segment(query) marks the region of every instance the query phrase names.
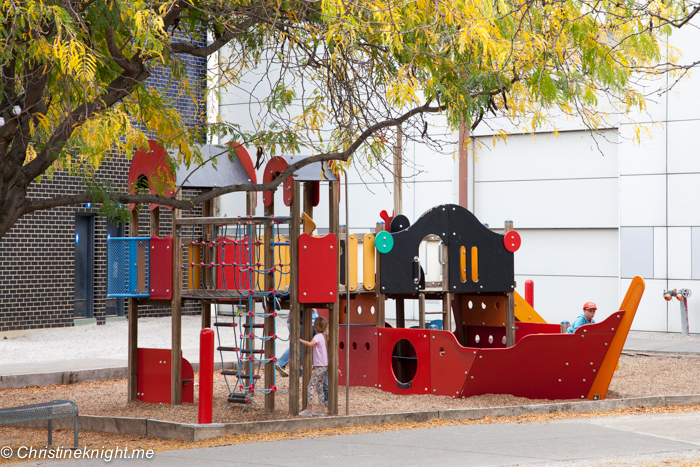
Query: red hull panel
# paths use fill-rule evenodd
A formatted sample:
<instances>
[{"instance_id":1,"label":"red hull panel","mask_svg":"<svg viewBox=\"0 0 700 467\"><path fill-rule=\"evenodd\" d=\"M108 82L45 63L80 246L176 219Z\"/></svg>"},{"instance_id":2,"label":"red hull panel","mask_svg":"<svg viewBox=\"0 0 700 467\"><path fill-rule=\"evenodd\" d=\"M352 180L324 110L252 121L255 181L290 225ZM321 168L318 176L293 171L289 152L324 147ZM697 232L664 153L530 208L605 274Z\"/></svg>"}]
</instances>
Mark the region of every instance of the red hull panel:
<instances>
[{"instance_id":1,"label":"red hull panel","mask_svg":"<svg viewBox=\"0 0 700 467\"><path fill-rule=\"evenodd\" d=\"M561 325L553 324L530 322L517 322L515 334L516 343L518 342L527 335L544 333L553 334L561 333Z\"/></svg>"},{"instance_id":2,"label":"red hull panel","mask_svg":"<svg viewBox=\"0 0 700 467\"><path fill-rule=\"evenodd\" d=\"M619 312L612 315L602 323L589 325L579 328L575 334L539 334L526 336L513 347L506 349L481 349L462 393L463 397L490 393L497 394L510 394L521 397L555 399L580 399L586 397L611 342L623 312Z\"/></svg>"},{"instance_id":3,"label":"red hull panel","mask_svg":"<svg viewBox=\"0 0 700 467\"><path fill-rule=\"evenodd\" d=\"M143 402L171 404L171 359L172 351L168 349L137 348L137 398ZM192 366L186 359L181 358L181 368L183 383L181 390L181 399L183 403L194 403L194 374Z\"/></svg>"},{"instance_id":4,"label":"red hull panel","mask_svg":"<svg viewBox=\"0 0 700 467\"><path fill-rule=\"evenodd\" d=\"M339 368L341 373L338 384L342 386L346 384L346 353L350 348L350 385L364 387L376 387L378 383L378 328L375 326L350 326L350 343L346 342L346 330L344 325L341 325L339 335L340 348L339 349Z\"/></svg>"},{"instance_id":5,"label":"red hull panel","mask_svg":"<svg viewBox=\"0 0 700 467\"><path fill-rule=\"evenodd\" d=\"M459 397L472 366L479 353L480 349L462 347L452 333L448 331L430 331L430 365L432 394L455 397Z\"/></svg>"},{"instance_id":6,"label":"red hull panel","mask_svg":"<svg viewBox=\"0 0 700 467\"><path fill-rule=\"evenodd\" d=\"M396 394L431 394L430 352L430 331L418 329L390 328L378 328L379 357L377 362L378 368L378 388ZM402 342L398 347L397 343L402 340L409 341L410 345Z\"/></svg>"}]
</instances>

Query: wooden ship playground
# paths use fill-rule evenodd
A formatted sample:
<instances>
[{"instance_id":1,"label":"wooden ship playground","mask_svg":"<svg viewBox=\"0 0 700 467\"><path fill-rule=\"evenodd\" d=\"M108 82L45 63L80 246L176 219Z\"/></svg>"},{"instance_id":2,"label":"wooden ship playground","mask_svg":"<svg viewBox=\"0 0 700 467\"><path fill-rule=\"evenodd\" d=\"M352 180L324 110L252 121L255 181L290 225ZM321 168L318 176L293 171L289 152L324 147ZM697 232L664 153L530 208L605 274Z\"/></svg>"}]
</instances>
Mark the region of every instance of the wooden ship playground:
<instances>
[{"instance_id":1,"label":"wooden ship playground","mask_svg":"<svg viewBox=\"0 0 700 467\"><path fill-rule=\"evenodd\" d=\"M172 235L160 236L158 209L151 205L150 237L138 237L138 209L133 209L130 237L108 239L108 296L129 298L128 399L176 405L194 401L194 372L181 352L181 312L184 301L201 302L204 333L199 380L199 405L209 387L203 375L213 370L206 363L215 352L234 361L234 368L218 371L214 377L226 379L228 410L245 409L253 404L269 413L275 410L275 394L287 394L291 417L305 408L310 371L300 372L300 352L303 368L312 368L311 352L303 352L298 340L312 338L312 313L315 308L329 319L328 415L338 415L339 386L358 387L374 388L398 395L431 395L461 398L486 394L506 394L533 399L605 399L645 286L642 278L634 278L619 309L599 323L584 325L568 335L560 324L549 324L515 291L514 258L522 240L508 221L503 235L492 231L461 205L445 204L430 209L412 223L404 215L384 216L376 231L359 236L340 225L341 175L318 161L301 168L280 185L284 207L276 206L273 192L263 192L264 216L255 216L257 193L246 193L246 212L237 217L212 217L212 200L204 203L202 217L184 217L176 208L172 214ZM247 150L238 145L233 163L222 156L217 171L203 169L188 178L172 173L165 162L166 152L152 141L150 151L137 151L132 161L128 186L147 181L151 190L169 181L180 187L207 190L220 186L257 182L257 175ZM172 349L138 349L138 306L142 304L169 305L172 309ZM283 339L276 328L276 318L289 315L289 384L278 384L275 366L280 355L275 344ZM268 182L304 156L274 156L263 169L263 182ZM438 251L438 264L429 267L442 273L427 276L418 251L427 238ZM324 235L315 235L314 208L318 207L323 192L327 193L329 222ZM406 300L418 301L419 321L417 328L406 328ZM393 328L385 320L386 300L395 300L396 318ZM232 312L211 321L211 305L230 305ZM426 301L441 301L441 311L426 311ZM220 149L204 146L203 152L213 154Z\"/></svg>"}]
</instances>

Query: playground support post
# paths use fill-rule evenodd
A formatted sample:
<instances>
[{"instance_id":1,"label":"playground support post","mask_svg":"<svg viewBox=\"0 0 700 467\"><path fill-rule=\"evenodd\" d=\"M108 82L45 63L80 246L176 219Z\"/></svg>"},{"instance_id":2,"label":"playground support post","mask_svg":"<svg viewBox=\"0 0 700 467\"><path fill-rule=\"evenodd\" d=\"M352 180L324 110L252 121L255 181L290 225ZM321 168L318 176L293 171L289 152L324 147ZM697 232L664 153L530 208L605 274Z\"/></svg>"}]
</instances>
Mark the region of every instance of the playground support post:
<instances>
[{"instance_id":1,"label":"playground support post","mask_svg":"<svg viewBox=\"0 0 700 467\"><path fill-rule=\"evenodd\" d=\"M213 382L214 360L214 331L209 328L201 329L200 336L199 384L198 419L198 424L208 424L212 423L213 400Z\"/></svg>"},{"instance_id":2,"label":"playground support post","mask_svg":"<svg viewBox=\"0 0 700 467\"><path fill-rule=\"evenodd\" d=\"M181 309L182 303L181 299L182 279L182 251L180 229L177 223L177 219L180 215L181 211L178 209L173 209L172 219L173 231L173 289L171 305L172 312L171 321L172 338L171 357L171 405L181 405L182 387L181 340ZM181 199L181 192L178 191L177 198Z\"/></svg>"},{"instance_id":3,"label":"playground support post","mask_svg":"<svg viewBox=\"0 0 700 467\"><path fill-rule=\"evenodd\" d=\"M419 329L425 329L425 321L426 301L425 294L420 292L419 297Z\"/></svg>"},{"instance_id":4,"label":"playground support post","mask_svg":"<svg viewBox=\"0 0 700 467\"><path fill-rule=\"evenodd\" d=\"M311 376L311 368L313 367L312 352L311 350L301 345L300 350L302 353L303 364L302 393L302 409L306 409L308 397L308 386ZM306 305L302 307L303 321L303 339L310 342L313 337L312 307ZM309 217L313 218L313 192L314 188L312 182L305 182L303 186L303 210Z\"/></svg>"},{"instance_id":5,"label":"playground support post","mask_svg":"<svg viewBox=\"0 0 700 467\"><path fill-rule=\"evenodd\" d=\"M457 337L459 344L465 346L464 323L463 312L464 309L462 299L460 295L455 294L455 298L454 303L456 313L455 314Z\"/></svg>"},{"instance_id":6,"label":"playground support post","mask_svg":"<svg viewBox=\"0 0 700 467\"><path fill-rule=\"evenodd\" d=\"M334 302L330 304L329 315L329 378L328 389L329 393L328 402L328 415L338 415L338 386L339 380L338 376L339 350L339 302L338 285L336 285ZM340 264L339 257L339 219L340 185L339 181L329 181L329 230L331 234L335 235L337 241L335 247L338 259L337 264L338 269ZM349 314L349 303L348 305L348 316Z\"/></svg>"},{"instance_id":7,"label":"playground support post","mask_svg":"<svg viewBox=\"0 0 700 467\"><path fill-rule=\"evenodd\" d=\"M300 207L299 203L300 193L300 184L297 180L292 183L293 195L290 216L290 262L291 266L290 277L290 356L289 363L290 367L289 380L289 415L299 415L300 390L299 386L300 328L300 306L298 294L298 250L300 226Z\"/></svg>"},{"instance_id":8,"label":"playground support post","mask_svg":"<svg viewBox=\"0 0 700 467\"><path fill-rule=\"evenodd\" d=\"M441 246L442 252L442 259L441 263L442 269L442 286L443 294L443 311L444 315L443 322L443 329L451 332L452 328L452 310L451 312L452 295L449 291L449 246L443 243Z\"/></svg>"},{"instance_id":9,"label":"playground support post","mask_svg":"<svg viewBox=\"0 0 700 467\"><path fill-rule=\"evenodd\" d=\"M443 298L443 307L444 315L443 330L452 331L452 312L451 308L452 298L452 293L444 293Z\"/></svg>"},{"instance_id":10,"label":"playground support post","mask_svg":"<svg viewBox=\"0 0 700 467\"><path fill-rule=\"evenodd\" d=\"M515 343L515 326L514 309L515 305L514 300L514 293L509 291L506 295L506 347L512 347Z\"/></svg>"},{"instance_id":11,"label":"playground support post","mask_svg":"<svg viewBox=\"0 0 700 467\"><path fill-rule=\"evenodd\" d=\"M380 260L380 256L378 253L375 257L376 267L375 265L376 276L375 282L376 306L376 327L385 327L385 295L381 292L382 288L380 277L381 277ZM377 234L386 229L385 223L377 223L375 230Z\"/></svg>"},{"instance_id":12,"label":"playground support post","mask_svg":"<svg viewBox=\"0 0 700 467\"><path fill-rule=\"evenodd\" d=\"M133 297L129 299L128 334L128 403L137 400L138 350L138 299ZM131 211L130 234L131 237L138 237L139 226L138 207Z\"/></svg>"},{"instance_id":13,"label":"playground support post","mask_svg":"<svg viewBox=\"0 0 700 467\"><path fill-rule=\"evenodd\" d=\"M246 216L255 216L256 210L254 192L246 192ZM247 382L248 385L252 385L253 381L252 377L255 371L255 364L239 365L239 375L246 375L250 377ZM244 327L249 334L254 334L255 330L254 326L255 320L254 316L246 315ZM255 350L255 339L242 339L242 348L250 351ZM253 239L253 228L249 223L244 226L247 238ZM255 302L253 299L252 304L246 300L246 311L255 311ZM252 309L248 306L248 305L252 305Z\"/></svg>"},{"instance_id":14,"label":"playground support post","mask_svg":"<svg viewBox=\"0 0 700 467\"><path fill-rule=\"evenodd\" d=\"M398 328L405 328L405 302L403 298L395 298L396 312L396 317L397 321L396 326Z\"/></svg>"},{"instance_id":15,"label":"playground support post","mask_svg":"<svg viewBox=\"0 0 700 467\"><path fill-rule=\"evenodd\" d=\"M151 235L160 236L160 231L159 227L160 221L160 207L158 207L150 211L150 231Z\"/></svg>"},{"instance_id":16,"label":"playground support post","mask_svg":"<svg viewBox=\"0 0 700 467\"><path fill-rule=\"evenodd\" d=\"M470 162L469 145L469 125L462 123L459 128L459 142L458 155L459 159L458 174L458 196L459 202L458 204L466 209L469 209L469 195L468 195L470 187L468 182L469 176L469 166Z\"/></svg>"},{"instance_id":17,"label":"playground support post","mask_svg":"<svg viewBox=\"0 0 700 467\"><path fill-rule=\"evenodd\" d=\"M346 268L346 272L345 277L348 278L346 289L346 331L345 342L350 343L350 331L351 319L350 315L351 303L351 297L349 284L350 270L350 263L348 259L345 264ZM345 353L346 355L345 369L346 367L346 416L349 416L350 377L350 349L349 346ZM346 238L346 245L349 245L349 200L348 179L347 172L345 172L344 182L345 186L346 221L346 227L348 235ZM345 257L349 258L349 250Z\"/></svg>"},{"instance_id":18,"label":"playground support post","mask_svg":"<svg viewBox=\"0 0 700 467\"><path fill-rule=\"evenodd\" d=\"M512 347L515 343L515 309L514 290L506 293L506 347ZM505 229L505 234L513 230L513 222L510 220L506 220L504 225Z\"/></svg>"},{"instance_id":19,"label":"playground support post","mask_svg":"<svg viewBox=\"0 0 700 467\"><path fill-rule=\"evenodd\" d=\"M396 128L397 134L396 145L394 146L393 157L393 169L394 173L393 180L393 186L394 216L403 214L402 207L402 126L397 124Z\"/></svg>"},{"instance_id":20,"label":"playground support post","mask_svg":"<svg viewBox=\"0 0 700 467\"><path fill-rule=\"evenodd\" d=\"M266 271L270 271L274 263L274 226L272 218L265 221L264 230L265 246L264 259L264 267ZM265 364L265 388L269 388L274 385L275 379L275 362L271 361ZM264 319L264 335L271 336L275 331L275 317L269 316ZM265 412L273 412L275 408L275 393L271 392L265 395ZM264 342L265 358L271 358L275 353L275 342L271 339ZM274 287L274 273L267 273L264 278L265 291L271 291ZM275 309L275 298L271 297L264 300L265 307L268 314L272 313ZM268 213L268 210L274 210L273 206L265 207L265 215L271 217Z\"/></svg>"},{"instance_id":21,"label":"playground support post","mask_svg":"<svg viewBox=\"0 0 700 467\"><path fill-rule=\"evenodd\" d=\"M201 319L201 325L202 329L209 328L211 327L211 301L207 300L201 300L201 307L202 312ZM203 202L202 211L202 217L213 217L213 200L208 200ZM201 257L204 264L208 264L213 261L213 249L207 248L202 248ZM206 244L213 240L213 225L205 225L203 231L203 239ZM204 287L208 289L212 286L210 274L204 274Z\"/></svg>"}]
</instances>

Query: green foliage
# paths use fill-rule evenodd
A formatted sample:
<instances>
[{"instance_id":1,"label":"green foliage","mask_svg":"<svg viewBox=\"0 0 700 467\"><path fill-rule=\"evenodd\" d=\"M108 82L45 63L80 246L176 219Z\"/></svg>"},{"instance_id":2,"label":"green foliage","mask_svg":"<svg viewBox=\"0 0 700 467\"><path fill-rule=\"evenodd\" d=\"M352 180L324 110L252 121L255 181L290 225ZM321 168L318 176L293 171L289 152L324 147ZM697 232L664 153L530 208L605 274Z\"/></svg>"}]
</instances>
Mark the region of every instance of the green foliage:
<instances>
[{"instance_id":1,"label":"green foliage","mask_svg":"<svg viewBox=\"0 0 700 467\"><path fill-rule=\"evenodd\" d=\"M196 145L203 131L261 149L267 155L304 152L331 154L345 162L352 154L374 164L390 151L391 130L397 122L416 126L412 137L431 138L422 113L441 112L453 129L495 116L528 121L532 131L544 124L549 109L583 120L591 129L601 124L606 113L645 109L645 98L632 82L678 69L673 54L659 66L667 33L698 10L694 2L619 0L530 0L523 2L512 0L363 0L352 2L337 0L239 0L147 2L143 0L33 1L0 0L0 61L3 65L1 104L4 142L0 142L0 164L19 164L12 170L30 180L60 169L81 176L105 204L109 190L97 190L93 174L112 150L129 157L153 135L174 154L170 163L192 166L203 162ZM162 91L144 84L155 69L167 69L182 95L203 109L191 88L202 84L187 82L182 56L189 54L204 56L219 52L206 98L215 103L220 89L240 89L251 106L229 122L209 122L205 128L187 128ZM206 51L186 39L207 32L214 41ZM259 79L255 89L239 85ZM105 209L117 216L120 210L109 204ZM409 119L401 116L412 109L417 113ZM604 95L607 108L599 107Z\"/></svg>"}]
</instances>

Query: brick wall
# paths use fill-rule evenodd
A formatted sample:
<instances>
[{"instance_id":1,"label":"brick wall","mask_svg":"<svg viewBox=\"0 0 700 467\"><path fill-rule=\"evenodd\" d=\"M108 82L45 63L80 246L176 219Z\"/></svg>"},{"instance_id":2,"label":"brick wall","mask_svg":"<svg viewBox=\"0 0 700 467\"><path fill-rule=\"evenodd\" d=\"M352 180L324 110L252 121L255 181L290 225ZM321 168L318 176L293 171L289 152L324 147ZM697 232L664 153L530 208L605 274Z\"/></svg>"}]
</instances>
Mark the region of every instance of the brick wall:
<instances>
[{"instance_id":1,"label":"brick wall","mask_svg":"<svg viewBox=\"0 0 700 467\"><path fill-rule=\"evenodd\" d=\"M74 326L75 264L75 215L92 215L94 219L93 316L99 324L105 324L106 284L106 247L107 219L98 215L96 208L88 208L83 205L72 205L36 212L23 216L0 241L0 332L19 330ZM204 113L204 106L194 106L191 98L182 96L175 83L169 82L169 74L163 69L155 71L147 85L161 88L180 111L187 126L191 127L201 123ZM41 183L32 183L27 196L33 199L83 193L84 189L79 178L58 171L52 179L43 176ZM99 180L109 180L117 187L125 187L130 163L126 158L114 155L105 160L97 174ZM206 59L184 56L191 91L202 103L206 74ZM139 316L162 316L170 314L170 307L139 306ZM171 211L161 207L161 236L172 232ZM149 236L149 210L144 208L140 216L140 236ZM201 308L197 302L188 302L182 312L186 314L201 313ZM194 43L205 46L205 34L203 33ZM189 215L201 216L201 207ZM186 191L182 196L191 197L196 193ZM124 232L130 232L127 224ZM125 303L125 315L129 314Z\"/></svg>"}]
</instances>

